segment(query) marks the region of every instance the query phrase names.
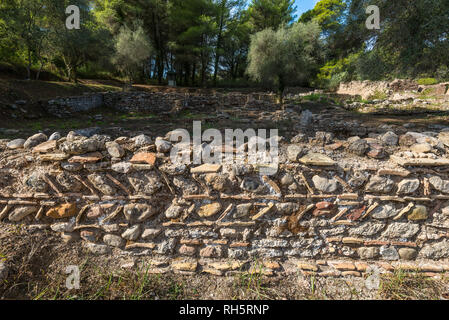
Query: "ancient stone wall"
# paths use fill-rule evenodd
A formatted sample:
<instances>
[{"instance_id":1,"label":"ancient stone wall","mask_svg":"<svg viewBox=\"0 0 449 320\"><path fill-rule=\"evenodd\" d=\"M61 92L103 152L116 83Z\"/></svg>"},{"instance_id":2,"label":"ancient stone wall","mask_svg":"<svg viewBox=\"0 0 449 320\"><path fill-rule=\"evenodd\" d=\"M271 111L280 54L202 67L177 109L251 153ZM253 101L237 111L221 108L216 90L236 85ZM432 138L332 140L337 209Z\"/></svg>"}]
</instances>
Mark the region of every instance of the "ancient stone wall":
<instances>
[{"instance_id":1,"label":"ancient stone wall","mask_svg":"<svg viewBox=\"0 0 449 320\"><path fill-rule=\"evenodd\" d=\"M64 241L76 243L95 255L115 255L126 254L152 259L151 272L204 272L216 275L224 275L254 267L258 262L266 275L286 272L335 276L346 275L363 276L373 264L385 273L397 269L418 270L435 276L448 271L449 185L448 132L441 132L437 137L418 133L408 133L399 137L391 131L377 138L352 138L345 141L334 141L331 135L317 132L315 136L297 135L289 144L281 143L279 169L275 175L261 176L258 166L246 164L224 164L184 165L171 162L169 155L172 145L169 141L170 135L155 140L145 136L112 138L100 135L86 137L70 132L67 137L36 135L26 140L0 141L0 224L21 224L31 230L49 229L60 234Z\"/></svg>"},{"instance_id":2,"label":"ancient stone wall","mask_svg":"<svg viewBox=\"0 0 449 320\"><path fill-rule=\"evenodd\" d=\"M171 114L174 112L184 110L194 110L198 112L209 111L219 107L223 108L235 106L246 106L250 103L254 107L265 107L270 108L275 100L274 95L265 93L242 94L236 93L225 93L205 94L172 92L168 93L160 92L143 92L133 91L131 92L112 92L88 94L82 96L61 98L53 99L42 103L42 107L48 113L60 117L66 117L78 112L89 111L101 107L105 107L122 112L152 112L166 114Z\"/></svg>"},{"instance_id":3,"label":"ancient stone wall","mask_svg":"<svg viewBox=\"0 0 449 320\"><path fill-rule=\"evenodd\" d=\"M59 117L64 117L69 116L74 113L80 112L87 111L103 106L103 94L98 93L96 94L87 94L82 96L78 96L61 98L52 99L46 102L42 105L45 111L50 114L55 115Z\"/></svg>"}]
</instances>

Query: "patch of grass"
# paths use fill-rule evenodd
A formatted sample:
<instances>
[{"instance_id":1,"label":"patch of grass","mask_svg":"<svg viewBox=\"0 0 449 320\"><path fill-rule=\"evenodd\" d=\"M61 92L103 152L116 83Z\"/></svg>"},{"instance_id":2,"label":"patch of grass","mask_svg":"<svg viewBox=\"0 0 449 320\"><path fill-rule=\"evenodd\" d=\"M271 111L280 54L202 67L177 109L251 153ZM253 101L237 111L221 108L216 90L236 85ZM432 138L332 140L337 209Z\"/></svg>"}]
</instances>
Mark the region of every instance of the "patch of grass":
<instances>
[{"instance_id":1,"label":"patch of grass","mask_svg":"<svg viewBox=\"0 0 449 320\"><path fill-rule=\"evenodd\" d=\"M117 118L120 120L139 120L152 119L157 118L157 115L156 115L152 113L141 113L135 112L137 113L130 113L119 115Z\"/></svg>"},{"instance_id":2,"label":"patch of grass","mask_svg":"<svg viewBox=\"0 0 449 320\"><path fill-rule=\"evenodd\" d=\"M426 88L426 89L422 91L419 95L419 98L422 99L436 99L436 96L433 95L435 91L433 88Z\"/></svg>"},{"instance_id":3,"label":"patch of grass","mask_svg":"<svg viewBox=\"0 0 449 320\"><path fill-rule=\"evenodd\" d=\"M325 102L329 101L328 100L327 96L321 94L317 94L313 93L314 94L307 95L302 98L305 100L315 102L320 101Z\"/></svg>"},{"instance_id":4,"label":"patch of grass","mask_svg":"<svg viewBox=\"0 0 449 320\"><path fill-rule=\"evenodd\" d=\"M270 299L268 289L265 285L264 280L264 265L258 259L254 260L252 268L247 271L243 271L236 276L233 287L234 295L233 299Z\"/></svg>"},{"instance_id":5,"label":"patch of grass","mask_svg":"<svg viewBox=\"0 0 449 320\"><path fill-rule=\"evenodd\" d=\"M376 90L372 95L368 97L368 100L384 100L388 98L388 94L382 91Z\"/></svg>"},{"instance_id":6,"label":"patch of grass","mask_svg":"<svg viewBox=\"0 0 449 320\"><path fill-rule=\"evenodd\" d=\"M421 78L417 80L417 83L420 85L433 85L438 83L438 80L434 78Z\"/></svg>"},{"instance_id":7,"label":"patch of grass","mask_svg":"<svg viewBox=\"0 0 449 320\"><path fill-rule=\"evenodd\" d=\"M442 290L441 285L435 280L426 276L421 273L411 272L407 272L403 270L398 270L390 275L382 275L379 291L379 295L381 299L396 300L431 300L440 299Z\"/></svg>"}]
</instances>

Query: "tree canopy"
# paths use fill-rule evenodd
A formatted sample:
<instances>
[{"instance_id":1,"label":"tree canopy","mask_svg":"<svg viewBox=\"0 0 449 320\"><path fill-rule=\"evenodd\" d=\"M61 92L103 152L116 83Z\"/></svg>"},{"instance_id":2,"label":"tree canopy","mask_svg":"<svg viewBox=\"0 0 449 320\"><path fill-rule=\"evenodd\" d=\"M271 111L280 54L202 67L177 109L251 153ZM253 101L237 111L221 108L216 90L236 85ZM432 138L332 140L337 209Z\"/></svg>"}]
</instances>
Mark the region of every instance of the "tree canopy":
<instances>
[{"instance_id":1,"label":"tree canopy","mask_svg":"<svg viewBox=\"0 0 449 320\"><path fill-rule=\"evenodd\" d=\"M311 56L315 58L306 71L290 73L288 80L306 85L330 86L354 79L386 79L396 77L414 77L429 76L444 80L449 79L449 0L399 0L395 1L373 0L322 0L317 2L314 8L296 17L295 0L48 0L2 0L0 4L0 63L25 67L24 78L39 77L40 70L48 70L74 82L79 77L108 75L112 77L125 77L155 83L165 83L168 72L175 71L178 84L188 86L248 85L271 82L274 77L280 79L277 70L295 70ZM305 27L314 39L319 28L320 53L311 55L305 47L296 46L296 56L292 57L280 39L288 40ZM81 14L81 29L69 31L65 26L66 15L65 8L69 5L79 6ZM377 5L380 10L380 30L368 30L364 24L368 16L365 9L370 5ZM279 45L278 52L288 58L288 64L280 64L268 56L255 48L265 42L271 51L275 43ZM263 73L263 77L255 76L256 69ZM261 66L266 67L270 72L261 70ZM276 62L280 68L272 68Z\"/></svg>"}]
</instances>

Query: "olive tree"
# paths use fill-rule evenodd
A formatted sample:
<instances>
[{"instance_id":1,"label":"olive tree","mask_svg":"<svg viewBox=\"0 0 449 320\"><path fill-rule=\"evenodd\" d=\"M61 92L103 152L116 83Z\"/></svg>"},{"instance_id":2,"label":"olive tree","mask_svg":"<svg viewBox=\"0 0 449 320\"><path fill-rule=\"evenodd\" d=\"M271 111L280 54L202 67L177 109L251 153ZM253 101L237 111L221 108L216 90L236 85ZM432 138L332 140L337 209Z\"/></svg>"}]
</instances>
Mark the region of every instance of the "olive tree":
<instances>
[{"instance_id":1,"label":"olive tree","mask_svg":"<svg viewBox=\"0 0 449 320\"><path fill-rule=\"evenodd\" d=\"M119 33L116 38L115 46L116 52L113 58L113 61L119 70L123 72L130 82L138 77L139 74L143 69L144 62L148 60L152 55L153 51L150 41L142 27L138 26L135 31L132 30L126 26L121 28Z\"/></svg>"},{"instance_id":2,"label":"olive tree","mask_svg":"<svg viewBox=\"0 0 449 320\"><path fill-rule=\"evenodd\" d=\"M286 86L291 85L302 85L306 83L313 77L317 67L317 63L322 54L322 45L320 37L321 31L319 25L315 22L304 23L297 23L290 27L277 30L266 29L257 33L252 36L249 51L247 73L252 79L263 84L272 87L277 93L279 98L279 102L283 103L283 93Z\"/></svg>"}]
</instances>

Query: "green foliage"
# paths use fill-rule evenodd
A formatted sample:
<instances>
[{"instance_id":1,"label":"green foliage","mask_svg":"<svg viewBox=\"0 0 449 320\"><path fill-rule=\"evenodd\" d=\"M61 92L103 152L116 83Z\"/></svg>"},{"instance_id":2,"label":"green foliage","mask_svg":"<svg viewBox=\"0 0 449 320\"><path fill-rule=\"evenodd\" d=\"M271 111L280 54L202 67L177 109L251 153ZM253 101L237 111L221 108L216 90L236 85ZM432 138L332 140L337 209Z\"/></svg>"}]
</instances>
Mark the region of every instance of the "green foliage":
<instances>
[{"instance_id":1,"label":"green foliage","mask_svg":"<svg viewBox=\"0 0 449 320\"><path fill-rule=\"evenodd\" d=\"M306 24L298 23L289 28L282 28L276 31L269 29L264 30L252 36L249 54L249 63L247 71L248 75L254 80L269 85L276 90L281 98L284 90L287 85L296 85L307 84L308 79L313 76L313 71L315 70L317 58L321 49L320 34L321 30L316 22L311 22Z\"/></svg>"},{"instance_id":2,"label":"green foliage","mask_svg":"<svg viewBox=\"0 0 449 320\"><path fill-rule=\"evenodd\" d=\"M342 23L342 19L344 11L346 8L346 3L342 0L322 0L317 3L313 9L306 12L300 17L299 22L308 22L313 20L317 21L323 30L327 33L334 32L338 30Z\"/></svg>"},{"instance_id":3,"label":"green foliage","mask_svg":"<svg viewBox=\"0 0 449 320\"><path fill-rule=\"evenodd\" d=\"M438 83L438 80L434 78L421 78L417 80L417 83L420 85L433 85Z\"/></svg>"},{"instance_id":4,"label":"green foliage","mask_svg":"<svg viewBox=\"0 0 449 320\"><path fill-rule=\"evenodd\" d=\"M254 32L257 32L269 28L276 30L281 27L286 27L295 19L294 13L296 9L293 0L252 0L248 10L251 25Z\"/></svg>"},{"instance_id":5,"label":"green foliage","mask_svg":"<svg viewBox=\"0 0 449 320\"><path fill-rule=\"evenodd\" d=\"M359 80L381 80L395 78L434 78L440 82L449 81L448 0L416 0L412 3L408 0L387 1L381 0L319 0L313 9L302 14L298 21L302 25L315 24L321 28L318 40L313 27L305 31L297 45L288 45L278 40L278 36L288 42L295 27L295 0L72 0L1 0L0 5L0 61L13 66L29 79L41 72L49 71L76 81L78 75L111 77L126 73L127 77L151 83L163 84L168 71L176 71L178 85L208 85L248 83L248 76L263 75L255 69L273 70L256 79L260 83L280 88L292 83L334 87L342 81ZM254 55L249 58L251 39L260 39L272 53L281 54L288 59L258 59ZM67 30L65 8L69 5L78 5L81 11L81 30ZM365 11L368 5L378 5L381 13L381 30L368 30L365 26L367 15ZM139 36L146 41L132 40L133 46L125 46L123 30L137 32L136 21L141 21ZM144 47L149 54L131 54ZM264 36L254 37L259 32L266 32ZM280 45L277 50L268 41ZM291 52L302 52L294 56ZM253 70L254 75L245 70ZM289 74L285 78L279 74Z\"/></svg>"},{"instance_id":6,"label":"green foliage","mask_svg":"<svg viewBox=\"0 0 449 320\"><path fill-rule=\"evenodd\" d=\"M356 54L352 54L345 58L334 61L327 62L319 71L317 78L316 85L322 87L331 89L335 89L341 82L348 82L353 80L357 80L356 72L357 68L357 62L359 61L360 53Z\"/></svg>"},{"instance_id":7,"label":"green foliage","mask_svg":"<svg viewBox=\"0 0 449 320\"><path fill-rule=\"evenodd\" d=\"M142 27L139 25L135 31L132 30L125 26L120 31L115 40L115 46L116 52L113 58L114 62L121 71L127 76L130 81L138 79L141 75L142 65L151 55L153 50L151 44Z\"/></svg>"}]
</instances>

